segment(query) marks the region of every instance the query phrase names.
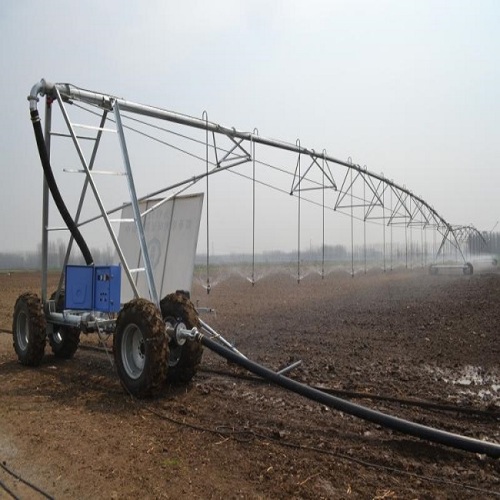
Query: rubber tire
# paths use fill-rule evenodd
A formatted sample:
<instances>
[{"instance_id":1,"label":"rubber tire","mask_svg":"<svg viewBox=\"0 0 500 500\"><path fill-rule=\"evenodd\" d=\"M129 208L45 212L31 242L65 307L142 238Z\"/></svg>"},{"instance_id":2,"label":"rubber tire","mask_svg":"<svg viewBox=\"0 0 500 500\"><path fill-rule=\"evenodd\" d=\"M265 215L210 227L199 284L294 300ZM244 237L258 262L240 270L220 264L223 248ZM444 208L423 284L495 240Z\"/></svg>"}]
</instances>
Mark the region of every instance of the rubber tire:
<instances>
[{"instance_id":1,"label":"rubber tire","mask_svg":"<svg viewBox=\"0 0 500 500\"><path fill-rule=\"evenodd\" d=\"M13 336L13 345L16 353L21 364L28 366L37 366L41 363L44 353L46 342L46 319L43 312L40 298L35 294L27 292L20 295L16 301L14 309L12 330Z\"/></svg>"},{"instance_id":2,"label":"rubber tire","mask_svg":"<svg viewBox=\"0 0 500 500\"><path fill-rule=\"evenodd\" d=\"M472 275L473 273L473 266L471 263L467 262L464 267L463 270L463 274L466 275Z\"/></svg>"},{"instance_id":3,"label":"rubber tire","mask_svg":"<svg viewBox=\"0 0 500 500\"><path fill-rule=\"evenodd\" d=\"M131 301L124 305L117 318L113 344L115 362L120 381L127 392L138 398L154 397L160 392L166 377L168 353L168 345L165 333L165 324L157 307L148 300L140 298ZM139 349L139 360L133 353L135 339L140 343L134 347Z\"/></svg>"},{"instance_id":4,"label":"rubber tire","mask_svg":"<svg viewBox=\"0 0 500 500\"><path fill-rule=\"evenodd\" d=\"M182 346L177 345L174 339L169 342L169 366L167 374L167 382L171 384L185 384L189 383L196 373L201 362L203 351L203 347L199 342L187 340ZM200 329L200 324L197 312L194 306L186 294L177 292L168 295L161 300L160 306L163 319L166 321L170 318L180 321L189 329L195 327Z\"/></svg>"},{"instance_id":5,"label":"rubber tire","mask_svg":"<svg viewBox=\"0 0 500 500\"><path fill-rule=\"evenodd\" d=\"M438 268L435 266L431 264L429 267L429 274L432 275L437 275L438 273Z\"/></svg>"},{"instance_id":6,"label":"rubber tire","mask_svg":"<svg viewBox=\"0 0 500 500\"><path fill-rule=\"evenodd\" d=\"M64 359L69 359L73 357L78 348L80 340L80 330L76 327L61 325L53 325L53 334L48 334L48 339L53 353L57 358ZM65 299L65 291L61 290L56 306L56 311L61 313L64 309ZM55 291L49 299L53 300L56 298L57 291Z\"/></svg>"}]
</instances>

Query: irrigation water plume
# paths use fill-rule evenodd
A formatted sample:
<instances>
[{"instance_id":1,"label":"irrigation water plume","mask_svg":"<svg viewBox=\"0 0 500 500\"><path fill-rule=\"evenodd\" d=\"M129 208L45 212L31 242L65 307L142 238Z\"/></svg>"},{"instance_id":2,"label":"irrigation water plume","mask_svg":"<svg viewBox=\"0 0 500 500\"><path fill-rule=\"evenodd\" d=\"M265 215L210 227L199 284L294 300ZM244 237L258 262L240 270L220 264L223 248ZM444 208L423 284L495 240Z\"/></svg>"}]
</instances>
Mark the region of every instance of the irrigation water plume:
<instances>
[{"instance_id":1,"label":"irrigation water plume","mask_svg":"<svg viewBox=\"0 0 500 500\"><path fill-rule=\"evenodd\" d=\"M331 395L303 384L271 370L255 362L241 356L204 335L198 333L198 340L205 346L226 359L239 365L251 372L273 383L307 398L343 412L397 431L426 440L474 453L484 454L494 458L500 458L500 444L479 440L437 429L382 413Z\"/></svg>"}]
</instances>

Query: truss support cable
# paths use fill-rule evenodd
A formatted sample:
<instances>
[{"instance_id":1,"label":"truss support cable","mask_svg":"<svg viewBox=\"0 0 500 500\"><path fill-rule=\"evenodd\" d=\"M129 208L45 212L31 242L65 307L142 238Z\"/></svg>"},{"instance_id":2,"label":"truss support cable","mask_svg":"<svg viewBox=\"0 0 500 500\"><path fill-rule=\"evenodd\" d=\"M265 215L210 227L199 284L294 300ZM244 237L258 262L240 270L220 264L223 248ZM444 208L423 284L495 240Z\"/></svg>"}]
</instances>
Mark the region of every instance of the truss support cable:
<instances>
[{"instance_id":1,"label":"truss support cable","mask_svg":"<svg viewBox=\"0 0 500 500\"><path fill-rule=\"evenodd\" d=\"M364 274L368 273L367 272L367 254L366 233L366 221L368 213L368 210L365 210L365 213L363 219L363 240L364 262ZM363 184L363 197L365 201L366 199L366 180Z\"/></svg>"},{"instance_id":2,"label":"truss support cable","mask_svg":"<svg viewBox=\"0 0 500 500\"><path fill-rule=\"evenodd\" d=\"M354 227L353 206L353 198L352 185L353 181L352 176L352 168L350 171L350 180L351 186L350 190L351 206L351 218L350 216L351 222L351 276L353 279L354 275ZM350 157L349 160L351 160Z\"/></svg>"},{"instance_id":3,"label":"truss support cable","mask_svg":"<svg viewBox=\"0 0 500 500\"><path fill-rule=\"evenodd\" d=\"M392 272L393 268L393 226L394 225L390 224L390 269ZM392 214L393 202L393 190L391 189L390 198L391 212Z\"/></svg>"},{"instance_id":4,"label":"truss support cable","mask_svg":"<svg viewBox=\"0 0 500 500\"><path fill-rule=\"evenodd\" d=\"M427 265L428 257L428 253L427 234L427 228L424 228L424 240L425 252L424 263L424 267L428 266Z\"/></svg>"},{"instance_id":5,"label":"truss support cable","mask_svg":"<svg viewBox=\"0 0 500 500\"><path fill-rule=\"evenodd\" d=\"M322 161L323 165L322 186L322 259L321 278L324 279L325 275L325 170L324 172L325 166L325 161L324 157ZM326 155L326 151L324 149L323 154Z\"/></svg>"},{"instance_id":6,"label":"truss support cable","mask_svg":"<svg viewBox=\"0 0 500 500\"><path fill-rule=\"evenodd\" d=\"M386 234L385 213L385 187L382 192L382 206L383 228L383 268L384 274L386 271Z\"/></svg>"},{"instance_id":7,"label":"truss support cable","mask_svg":"<svg viewBox=\"0 0 500 500\"><path fill-rule=\"evenodd\" d=\"M251 144L252 160L252 271L251 282L253 287L255 284L255 245L256 223L256 166L255 149L256 151L255 143L252 138ZM254 129L253 134L258 134L257 129Z\"/></svg>"},{"instance_id":8,"label":"truss support cable","mask_svg":"<svg viewBox=\"0 0 500 500\"><path fill-rule=\"evenodd\" d=\"M409 233L410 243L410 269L413 269L413 258L414 254L413 235L413 231L411 223L411 218L410 221Z\"/></svg>"},{"instance_id":9,"label":"truss support cable","mask_svg":"<svg viewBox=\"0 0 500 500\"><path fill-rule=\"evenodd\" d=\"M408 233L407 235L408 229L408 225L406 221L407 221L407 216L405 213L405 268L408 269Z\"/></svg>"},{"instance_id":10,"label":"truss support cable","mask_svg":"<svg viewBox=\"0 0 500 500\"><path fill-rule=\"evenodd\" d=\"M421 229L421 265L423 269L424 267L424 239L423 241L424 235L424 230L422 226Z\"/></svg>"},{"instance_id":11,"label":"truss support cable","mask_svg":"<svg viewBox=\"0 0 500 500\"><path fill-rule=\"evenodd\" d=\"M297 283L300 284L301 277L300 274L301 269L300 268L300 259L301 255L300 253L301 247L300 249L301 227L301 187L300 182L297 187L298 193L298 238L297 261ZM297 164L298 174L299 180L301 177L301 156L299 151ZM301 140L297 139L297 144L300 149L300 141Z\"/></svg>"},{"instance_id":12,"label":"truss support cable","mask_svg":"<svg viewBox=\"0 0 500 500\"><path fill-rule=\"evenodd\" d=\"M210 243L209 239L210 235L209 214L209 130L207 125L206 130L205 144L206 162L206 290L208 295L211 291L210 274ZM208 114L205 110L202 116L208 126ZM216 151L215 145L214 141L214 148Z\"/></svg>"}]
</instances>

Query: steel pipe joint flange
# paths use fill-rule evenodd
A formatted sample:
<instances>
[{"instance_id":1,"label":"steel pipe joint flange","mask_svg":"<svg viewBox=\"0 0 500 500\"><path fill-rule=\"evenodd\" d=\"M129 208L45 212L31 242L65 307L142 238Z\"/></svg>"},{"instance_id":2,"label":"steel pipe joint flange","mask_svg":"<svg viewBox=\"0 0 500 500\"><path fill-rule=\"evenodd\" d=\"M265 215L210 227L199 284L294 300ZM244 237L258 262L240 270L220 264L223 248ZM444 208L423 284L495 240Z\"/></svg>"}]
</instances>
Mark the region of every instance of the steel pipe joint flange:
<instances>
[{"instance_id":1,"label":"steel pipe joint flange","mask_svg":"<svg viewBox=\"0 0 500 500\"><path fill-rule=\"evenodd\" d=\"M183 323L179 323L176 328L175 338L178 345L182 345L188 340L196 340L199 333L197 328L195 326L191 329L187 329Z\"/></svg>"},{"instance_id":2,"label":"steel pipe joint flange","mask_svg":"<svg viewBox=\"0 0 500 500\"><path fill-rule=\"evenodd\" d=\"M186 340L196 340L199 333L198 329L195 327L191 329L186 328L186 325L182 322L178 322L173 325L170 321L166 321L166 332L168 337L172 340L179 346L185 345Z\"/></svg>"},{"instance_id":3,"label":"steel pipe joint flange","mask_svg":"<svg viewBox=\"0 0 500 500\"><path fill-rule=\"evenodd\" d=\"M175 329L175 333L174 337L177 344L177 345L182 346L186 341L187 337L185 333L186 329L186 325L182 322L180 322L176 324Z\"/></svg>"}]
</instances>

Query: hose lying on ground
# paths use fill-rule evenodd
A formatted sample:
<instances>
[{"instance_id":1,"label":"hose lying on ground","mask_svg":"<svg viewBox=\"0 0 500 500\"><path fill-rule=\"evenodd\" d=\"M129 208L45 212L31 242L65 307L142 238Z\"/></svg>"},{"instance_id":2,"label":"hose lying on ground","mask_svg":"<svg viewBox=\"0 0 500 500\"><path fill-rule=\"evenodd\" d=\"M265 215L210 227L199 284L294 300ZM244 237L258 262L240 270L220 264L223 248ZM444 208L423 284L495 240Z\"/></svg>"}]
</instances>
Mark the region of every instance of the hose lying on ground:
<instances>
[{"instance_id":1,"label":"hose lying on ground","mask_svg":"<svg viewBox=\"0 0 500 500\"><path fill-rule=\"evenodd\" d=\"M397 431L423 439L466 451L487 455L494 458L500 458L500 444L479 440L437 429L385 414L342 399L305 385L275 372L246 358L242 357L211 339L200 334L198 338L203 345L226 359L271 382L324 405Z\"/></svg>"}]
</instances>

